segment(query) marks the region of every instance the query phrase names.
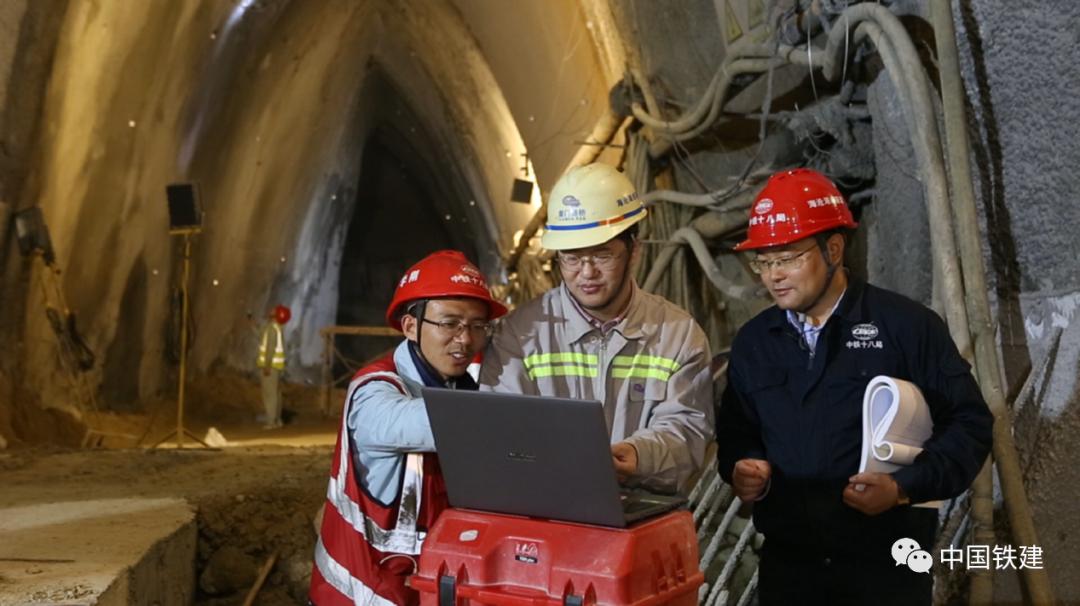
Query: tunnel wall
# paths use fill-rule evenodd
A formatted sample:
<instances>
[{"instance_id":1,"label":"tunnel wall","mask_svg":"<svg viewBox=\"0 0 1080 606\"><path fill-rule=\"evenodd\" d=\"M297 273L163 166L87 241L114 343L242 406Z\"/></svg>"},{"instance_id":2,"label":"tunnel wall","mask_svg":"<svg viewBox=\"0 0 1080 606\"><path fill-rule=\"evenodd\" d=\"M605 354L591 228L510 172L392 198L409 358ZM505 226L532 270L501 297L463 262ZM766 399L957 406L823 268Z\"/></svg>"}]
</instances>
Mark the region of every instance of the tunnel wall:
<instances>
[{"instance_id":1,"label":"tunnel wall","mask_svg":"<svg viewBox=\"0 0 1080 606\"><path fill-rule=\"evenodd\" d=\"M129 400L170 388L176 352L177 286L181 272L181 238L169 236L163 185L185 180L198 183L205 219L202 233L194 237L190 283L192 343L190 360L196 373L221 364L245 370L252 368L256 324L268 307L280 301L294 308L286 333L293 378L310 378L322 352L318 329L335 321L337 273L346 228L353 217L356 177L371 119L365 112L363 87L372 65L384 70L436 142L430 156L447 167L456 191L470 193L469 230L484 271L497 276L502 252L511 246L513 232L533 214L530 206L506 204L510 183L520 172L524 144L497 82L457 8L449 2L278 2L72 3L63 20L40 111L43 134L32 152L32 170L13 199L19 208L40 203L56 250L62 288L86 340L101 362L92 372L95 385L108 378L105 396ZM50 405L72 404L71 387L56 379L56 343L44 319L37 282L43 272L19 260L7 263L4 296L18 295L28 302L17 318L9 318L27 347L19 363L25 381ZM17 11L4 24L20 23ZM9 257L18 257L9 241Z\"/></svg>"}]
</instances>

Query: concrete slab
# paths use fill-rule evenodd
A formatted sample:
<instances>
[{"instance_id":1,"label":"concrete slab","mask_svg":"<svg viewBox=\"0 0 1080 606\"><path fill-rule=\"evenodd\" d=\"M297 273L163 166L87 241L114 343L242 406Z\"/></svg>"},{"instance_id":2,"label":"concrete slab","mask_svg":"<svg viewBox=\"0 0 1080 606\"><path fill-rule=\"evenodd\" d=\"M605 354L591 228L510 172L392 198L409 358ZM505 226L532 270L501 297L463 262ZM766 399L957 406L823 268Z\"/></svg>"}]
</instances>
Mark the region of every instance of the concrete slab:
<instances>
[{"instance_id":1,"label":"concrete slab","mask_svg":"<svg viewBox=\"0 0 1080 606\"><path fill-rule=\"evenodd\" d=\"M25 604L125 606L139 604L186 605L192 602L195 585L195 554L197 534L194 509L183 499L144 499L132 498L60 502L13 507L0 510L0 604Z\"/></svg>"}]
</instances>

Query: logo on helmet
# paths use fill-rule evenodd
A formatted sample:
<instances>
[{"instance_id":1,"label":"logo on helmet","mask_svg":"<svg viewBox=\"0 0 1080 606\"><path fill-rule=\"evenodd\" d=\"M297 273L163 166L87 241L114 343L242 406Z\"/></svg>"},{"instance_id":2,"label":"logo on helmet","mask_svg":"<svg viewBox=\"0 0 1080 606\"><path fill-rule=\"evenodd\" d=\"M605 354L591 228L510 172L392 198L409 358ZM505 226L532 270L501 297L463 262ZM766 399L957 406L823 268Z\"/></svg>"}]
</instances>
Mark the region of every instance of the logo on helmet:
<instances>
[{"instance_id":1,"label":"logo on helmet","mask_svg":"<svg viewBox=\"0 0 1080 606\"><path fill-rule=\"evenodd\" d=\"M576 207L580 206L581 202L575 197L571 195L568 195L563 197L561 201L564 206Z\"/></svg>"},{"instance_id":2,"label":"logo on helmet","mask_svg":"<svg viewBox=\"0 0 1080 606\"><path fill-rule=\"evenodd\" d=\"M879 332L878 328L874 325L869 323L865 323L854 326L852 330L852 336L859 340L866 341L873 339L878 336Z\"/></svg>"},{"instance_id":3,"label":"logo on helmet","mask_svg":"<svg viewBox=\"0 0 1080 606\"><path fill-rule=\"evenodd\" d=\"M469 264L465 264L461 266L459 271L476 276L480 276L479 271L473 266Z\"/></svg>"},{"instance_id":4,"label":"logo on helmet","mask_svg":"<svg viewBox=\"0 0 1080 606\"><path fill-rule=\"evenodd\" d=\"M773 201L768 198L764 198L759 201L756 206L754 210L755 214L763 214L769 212L773 207Z\"/></svg>"}]
</instances>

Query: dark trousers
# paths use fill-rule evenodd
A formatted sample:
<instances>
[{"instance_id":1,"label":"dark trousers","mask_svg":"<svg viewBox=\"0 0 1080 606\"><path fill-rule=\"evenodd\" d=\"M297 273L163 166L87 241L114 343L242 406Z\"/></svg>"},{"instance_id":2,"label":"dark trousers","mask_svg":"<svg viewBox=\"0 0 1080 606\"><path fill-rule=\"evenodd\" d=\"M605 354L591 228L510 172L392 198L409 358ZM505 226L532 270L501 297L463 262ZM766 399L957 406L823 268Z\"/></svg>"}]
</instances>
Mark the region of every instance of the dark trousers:
<instances>
[{"instance_id":1,"label":"dark trousers","mask_svg":"<svg viewBox=\"0 0 1080 606\"><path fill-rule=\"evenodd\" d=\"M933 578L931 573L915 573L905 565L897 566L888 553L861 556L824 554L818 549L774 544L766 540L759 567L759 601L761 606L821 605L884 606L930 606L932 599Z\"/></svg>"}]
</instances>

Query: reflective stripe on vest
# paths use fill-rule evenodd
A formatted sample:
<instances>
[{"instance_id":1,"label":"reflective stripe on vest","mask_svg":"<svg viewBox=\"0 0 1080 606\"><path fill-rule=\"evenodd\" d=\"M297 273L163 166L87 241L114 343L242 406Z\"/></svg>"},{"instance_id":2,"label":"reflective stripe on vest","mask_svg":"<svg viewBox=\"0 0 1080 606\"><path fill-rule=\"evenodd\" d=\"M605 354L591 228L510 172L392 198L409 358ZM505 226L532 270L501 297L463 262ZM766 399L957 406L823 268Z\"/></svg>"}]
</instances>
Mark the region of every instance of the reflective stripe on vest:
<instances>
[{"instance_id":1,"label":"reflective stripe on vest","mask_svg":"<svg viewBox=\"0 0 1080 606\"><path fill-rule=\"evenodd\" d=\"M385 606L394 606L394 603L376 594L373 590L351 575L348 569L339 563L327 552L320 535L315 547L314 558L317 574L322 576L324 581L345 597L351 596L351 601L343 599L342 602L358 605ZM334 606L321 604L319 606Z\"/></svg>"},{"instance_id":2,"label":"reflective stripe on vest","mask_svg":"<svg viewBox=\"0 0 1080 606\"><path fill-rule=\"evenodd\" d=\"M406 455L405 471L400 491L399 508L395 528L384 529L364 514L358 503L349 498L345 491L346 475L352 470L349 449L341 447L337 477L330 477L327 493L328 500L345 520L373 546L381 551L414 555L419 554L422 541L417 535L416 524L422 501L423 459L421 453L410 453ZM347 401L351 401L353 393L362 385L372 380L383 380L394 383L404 394L408 392L396 374L376 372L359 377L351 383ZM343 414L341 429L342 444L348 444L347 414Z\"/></svg>"},{"instance_id":3,"label":"reflective stripe on vest","mask_svg":"<svg viewBox=\"0 0 1080 606\"><path fill-rule=\"evenodd\" d=\"M419 554L425 534L417 530L423 496L424 472L424 455L420 453L407 454L394 528L386 528L364 511L366 507L381 507L362 492L355 479L348 432L347 407L343 412L338 439L337 457L328 483L326 508L314 557L314 569L312 575L311 599L320 605L333 606L340 604L391 606L397 602L398 583L386 583L382 576L388 574L379 566L385 557L403 554L410 559ZM356 377L350 385L346 402L351 402L354 392L367 383L376 380L389 382L404 394L408 392L400 377L392 372L374 371ZM382 507L374 514L390 512L389 508ZM375 593L375 588L380 588L384 595Z\"/></svg>"},{"instance_id":4,"label":"reflective stripe on vest","mask_svg":"<svg viewBox=\"0 0 1080 606\"><path fill-rule=\"evenodd\" d=\"M280 370L285 368L285 355L283 343L283 335L281 327L275 322L272 321L268 323L268 327L263 329L258 353L257 364L259 368L271 367ZM272 359L268 360L268 338L271 326L273 328L276 338L276 343L273 352Z\"/></svg>"}]
</instances>

